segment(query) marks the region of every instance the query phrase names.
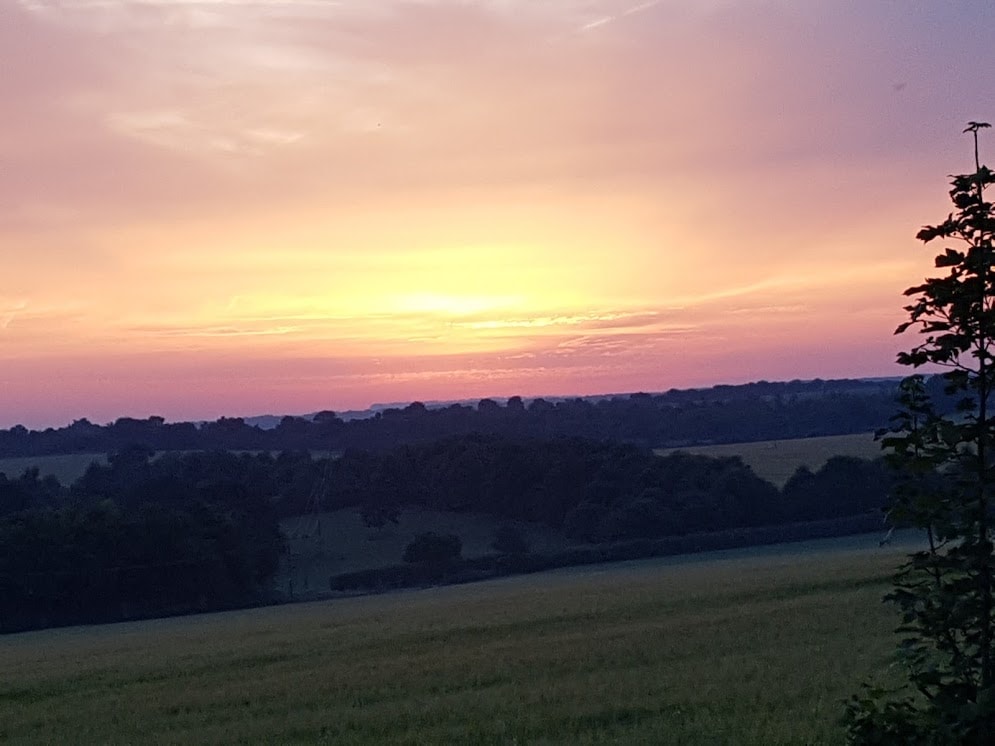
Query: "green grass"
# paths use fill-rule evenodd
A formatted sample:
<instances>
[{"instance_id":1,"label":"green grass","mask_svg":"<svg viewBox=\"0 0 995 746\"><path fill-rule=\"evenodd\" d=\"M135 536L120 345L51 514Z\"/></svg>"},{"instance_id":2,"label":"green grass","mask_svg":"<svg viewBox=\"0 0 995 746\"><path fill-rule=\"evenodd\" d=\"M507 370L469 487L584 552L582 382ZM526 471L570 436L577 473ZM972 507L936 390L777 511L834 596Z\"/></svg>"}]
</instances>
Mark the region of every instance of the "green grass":
<instances>
[{"instance_id":1,"label":"green grass","mask_svg":"<svg viewBox=\"0 0 995 746\"><path fill-rule=\"evenodd\" d=\"M463 586L148 622L28 633L0 638L0 741L7 743L72 743L596 744L840 744L840 703L864 678L888 665L894 617L879 600L898 555L893 551L816 552L715 560L648 561L573 569Z\"/></svg>"},{"instance_id":2,"label":"green grass","mask_svg":"<svg viewBox=\"0 0 995 746\"><path fill-rule=\"evenodd\" d=\"M832 456L850 456L872 459L881 455L880 443L875 441L872 434L860 434L744 443L689 447L678 449L659 449L655 452L663 455L677 451L717 457L739 456L758 475L781 488L801 465L806 465L815 472Z\"/></svg>"}]
</instances>

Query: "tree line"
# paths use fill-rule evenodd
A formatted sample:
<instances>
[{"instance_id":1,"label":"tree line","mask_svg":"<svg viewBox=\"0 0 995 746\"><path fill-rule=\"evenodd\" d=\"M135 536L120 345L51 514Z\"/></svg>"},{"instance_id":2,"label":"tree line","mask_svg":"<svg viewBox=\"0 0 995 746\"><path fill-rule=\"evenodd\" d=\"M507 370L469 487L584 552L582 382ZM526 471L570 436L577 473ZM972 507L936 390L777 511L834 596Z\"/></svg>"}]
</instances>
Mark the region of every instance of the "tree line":
<instances>
[{"instance_id":1,"label":"tree line","mask_svg":"<svg viewBox=\"0 0 995 746\"><path fill-rule=\"evenodd\" d=\"M881 462L835 457L815 473L803 468L780 490L757 476L739 458L714 458L677 452L663 457L637 445L575 438L536 440L477 434L397 447L386 451L348 450L340 457L316 457L306 451L240 453L222 451L156 454L146 446L133 446L111 456L107 464L94 463L68 488L32 469L15 478L0 477L0 630L127 618L230 607L265 601L284 548L279 519L315 510L356 509L372 528L396 520L401 510L414 507L489 514L497 520L540 522L562 531L577 544L646 539L866 514L882 507L891 479Z\"/></svg>"},{"instance_id":2,"label":"tree line","mask_svg":"<svg viewBox=\"0 0 995 746\"><path fill-rule=\"evenodd\" d=\"M245 606L265 599L264 588L277 569L284 544L273 501L243 468L225 469L226 459L219 454L208 467L195 456L151 460L151 451L136 446L111 457L107 466L94 465L68 490L52 478L40 479L35 468L13 479L0 475L0 632L59 625L119 620Z\"/></svg>"},{"instance_id":3,"label":"tree line","mask_svg":"<svg viewBox=\"0 0 995 746\"><path fill-rule=\"evenodd\" d=\"M380 449L472 433L485 433L517 438L581 437L622 441L649 447L677 447L694 444L740 442L868 432L883 426L894 411L898 382L887 380L765 382L651 394L579 398L552 401L541 398L526 402L516 395L503 403L484 398L475 405L459 404L433 408L418 402L380 411L367 418L346 420L327 410L310 418L285 416L275 428L265 429L234 416L206 423L166 422L163 417L122 418L103 426L81 419L61 428L30 430L20 425L0 431L0 456L117 452L134 443L143 443L157 451L184 450L311 450ZM943 401L941 382L937 381L934 393Z\"/></svg>"},{"instance_id":4,"label":"tree line","mask_svg":"<svg viewBox=\"0 0 995 746\"><path fill-rule=\"evenodd\" d=\"M382 452L348 451L335 462L323 502L330 508L358 507L369 525L380 525L408 505L444 511L484 513L502 520L536 522L558 529L577 542L603 542L836 518L881 510L890 487L891 475L880 460L871 461L848 457L833 457L816 472L801 467L781 490L758 476L737 457L718 458L678 452L663 456L636 445L574 438L548 440L514 440L491 435L474 435L449 438L427 444L413 444Z\"/></svg>"}]
</instances>

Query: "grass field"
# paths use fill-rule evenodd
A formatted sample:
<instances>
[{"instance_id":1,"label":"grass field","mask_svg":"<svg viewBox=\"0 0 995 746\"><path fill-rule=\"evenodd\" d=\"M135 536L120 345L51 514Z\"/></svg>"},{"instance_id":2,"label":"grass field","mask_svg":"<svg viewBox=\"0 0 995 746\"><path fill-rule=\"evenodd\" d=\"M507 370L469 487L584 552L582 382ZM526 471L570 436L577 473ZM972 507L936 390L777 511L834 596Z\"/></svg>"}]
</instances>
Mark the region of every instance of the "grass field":
<instances>
[{"instance_id":1,"label":"grass field","mask_svg":"<svg viewBox=\"0 0 995 746\"><path fill-rule=\"evenodd\" d=\"M19 477L28 468L37 467L42 477L50 475L54 476L65 485L69 484L79 478L94 460L102 464L107 464L107 454L69 454L28 457L14 457L0 458L0 471L12 479Z\"/></svg>"},{"instance_id":2,"label":"grass field","mask_svg":"<svg viewBox=\"0 0 995 746\"><path fill-rule=\"evenodd\" d=\"M872 459L881 455L880 443L874 440L873 434L860 434L744 443L689 447L678 449L658 449L656 453L665 454L678 451L717 457L739 456L753 469L756 474L781 488L800 466L804 465L815 471L833 456L850 456Z\"/></svg>"},{"instance_id":3,"label":"grass field","mask_svg":"<svg viewBox=\"0 0 995 746\"><path fill-rule=\"evenodd\" d=\"M401 563L405 547L420 533L429 531L457 535L462 543L462 557L469 558L495 553L491 546L497 527L509 523L484 514L458 513L417 509L406 509L400 513L398 524L382 530L371 530L364 525L357 509L349 508L313 516L293 517L283 520L280 525L288 541L288 552L274 581L274 589L288 594L292 579L294 593L299 596L327 590L330 575ZM520 522L514 524L534 551L550 553L564 550L572 544L565 535L544 525ZM321 522L321 532L317 531L316 520Z\"/></svg>"},{"instance_id":4,"label":"grass field","mask_svg":"<svg viewBox=\"0 0 995 746\"><path fill-rule=\"evenodd\" d=\"M0 458L0 473L4 473L10 478L16 478L29 468L37 467L41 476L53 475L67 486L84 474L89 465L95 461L101 464L107 464L107 453L92 453L90 454L73 454ZM337 457L342 454L337 451L312 451L312 455L316 458L322 458L332 455Z\"/></svg>"},{"instance_id":5,"label":"grass field","mask_svg":"<svg viewBox=\"0 0 995 746\"><path fill-rule=\"evenodd\" d=\"M840 744L840 703L867 675L885 669L892 645L893 615L879 600L898 555L897 550L855 549L852 540L808 543L799 548L628 563L578 568L462 586L147 622L27 633L0 638L0 741L7 743L111 743L558 744Z\"/></svg>"}]
</instances>

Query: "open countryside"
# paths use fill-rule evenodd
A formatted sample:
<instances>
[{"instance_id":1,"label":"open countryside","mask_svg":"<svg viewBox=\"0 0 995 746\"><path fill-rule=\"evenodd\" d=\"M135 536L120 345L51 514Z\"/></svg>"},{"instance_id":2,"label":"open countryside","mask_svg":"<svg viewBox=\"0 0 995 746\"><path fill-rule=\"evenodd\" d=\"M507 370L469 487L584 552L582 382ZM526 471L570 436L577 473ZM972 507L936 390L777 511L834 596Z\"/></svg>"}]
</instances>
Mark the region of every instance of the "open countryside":
<instances>
[{"instance_id":1,"label":"open countryside","mask_svg":"<svg viewBox=\"0 0 995 746\"><path fill-rule=\"evenodd\" d=\"M521 537L527 550L542 556L569 556L571 547L584 541L560 526L551 526L540 522L502 519L499 515L464 510L453 511L411 506L398 510L392 519L379 527L368 527L358 507L313 512L305 507L307 501L302 497L302 512L282 518L280 526L287 543L270 586L278 598L293 599L321 597L329 592L329 579L340 574L376 568L389 568L400 563L405 547L419 534L434 532L460 537L463 558L493 556L495 531L511 525ZM800 466L818 467L834 456L859 454L877 457L876 444L870 436L854 435L689 448L684 451L716 458L737 455L763 477L783 481ZM107 466L107 456L82 454L67 456L18 457L0 460L0 472L16 474L16 469L37 468L43 476L50 473L68 485L80 477L91 463ZM301 488L305 494L319 489L329 476L327 467L313 466L304 474ZM576 559L556 560L552 566L593 560L575 551ZM879 519L872 519L860 530L885 529ZM783 540L791 534L755 539L755 543ZM674 549L640 550L635 556L674 551ZM386 579L374 576L368 581L374 589ZM703 546L723 546L713 538ZM334 488L329 499L341 498ZM184 458L196 458L196 453L188 453ZM658 451L662 456L674 451Z\"/></svg>"},{"instance_id":2,"label":"open countryside","mask_svg":"<svg viewBox=\"0 0 995 746\"><path fill-rule=\"evenodd\" d=\"M879 602L901 549L878 547L874 536L727 553L583 567L467 585L169 619L23 633L0 638L5 674L0 687L0 737L5 743L72 742L128 743L151 740L164 744L260 742L352 744L507 743L568 744L625 743L750 746L841 743L840 704L868 675L888 665L895 612Z\"/></svg>"},{"instance_id":3,"label":"open countryside","mask_svg":"<svg viewBox=\"0 0 995 746\"><path fill-rule=\"evenodd\" d=\"M21 456L0 458L0 472L12 478L18 476L28 469L38 469L40 478L51 476L59 480L62 484L67 485L81 477L91 463L107 464L107 453L93 453L91 454L64 454L40 456Z\"/></svg>"},{"instance_id":4,"label":"open countryside","mask_svg":"<svg viewBox=\"0 0 995 746\"><path fill-rule=\"evenodd\" d=\"M657 454L665 454L681 450L691 453L715 457L739 457L759 476L781 488L802 465L815 472L833 456L849 456L865 459L873 459L882 455L881 446L871 433L865 434L854 434L727 444L692 446L676 449L656 449Z\"/></svg>"},{"instance_id":5,"label":"open countryside","mask_svg":"<svg viewBox=\"0 0 995 746\"><path fill-rule=\"evenodd\" d=\"M0 744L354 744L423 746L993 746L995 742L995 213L992 126L995 2L900 3L617 0L252 0L0 0L0 89L9 108L0 128L0 671Z\"/></svg>"}]
</instances>

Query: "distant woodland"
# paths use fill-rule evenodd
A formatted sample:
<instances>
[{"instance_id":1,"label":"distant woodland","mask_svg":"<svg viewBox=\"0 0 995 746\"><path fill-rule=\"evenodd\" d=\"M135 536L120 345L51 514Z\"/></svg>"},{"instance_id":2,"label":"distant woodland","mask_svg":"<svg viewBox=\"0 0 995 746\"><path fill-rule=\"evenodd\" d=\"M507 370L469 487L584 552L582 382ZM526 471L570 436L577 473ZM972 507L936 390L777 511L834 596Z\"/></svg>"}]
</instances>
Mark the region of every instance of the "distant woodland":
<instances>
[{"instance_id":1,"label":"distant woodland","mask_svg":"<svg viewBox=\"0 0 995 746\"><path fill-rule=\"evenodd\" d=\"M695 548L748 542L762 531L765 541L808 536L813 520L839 534L852 529L854 516L869 519L858 525L878 527L892 477L882 462L836 456L814 473L802 467L780 490L756 475L739 459L682 454L655 455L652 446L868 431L886 423L894 407L894 382L837 381L742 386L588 401L482 403L432 410L418 404L347 423L328 412L309 421L290 417L268 432L229 418L200 426L124 419L103 427L79 422L63 429L32 433L19 427L0 433L5 454L110 451L108 464L94 463L70 486L32 470L0 480L0 631L226 608L275 600L270 589L286 545L279 522L287 517L345 508L355 509L372 530L392 523L404 509L419 508L490 515L505 526L493 559L460 561L458 537L422 537L447 548L446 578L537 568L682 550L679 539L711 532L740 532ZM413 584L441 577L441 564L413 561L409 565L331 581L346 590ZM535 557L508 526L518 522L538 522L565 534L578 549L561 557Z\"/></svg>"},{"instance_id":2,"label":"distant woodland","mask_svg":"<svg viewBox=\"0 0 995 746\"><path fill-rule=\"evenodd\" d=\"M576 398L552 402L541 398L526 403L519 397L512 397L503 404L485 398L474 406L457 404L434 409L417 402L404 407L381 410L368 418L345 421L329 410L307 418L286 416L272 430L250 425L240 418L225 418L201 424L165 422L162 417L122 418L103 426L81 419L65 427L34 431L18 426L0 432L0 457L80 453L111 453L139 443L157 451L190 450L294 450L343 451L350 448L379 450L473 432L517 438L581 437L631 443L647 447L676 447L707 443L729 443L868 432L884 425L895 410L896 380L817 380L751 384L611 397ZM943 399L938 381L933 385L938 401Z\"/></svg>"},{"instance_id":3,"label":"distant woodland","mask_svg":"<svg viewBox=\"0 0 995 746\"><path fill-rule=\"evenodd\" d=\"M315 458L305 451L272 453L188 452L152 457L152 451L138 446L112 455L107 465L94 464L69 488L30 469L17 478L0 477L0 631L226 608L272 600L267 589L285 548L278 520L310 510L355 508L371 528L388 524L405 508L418 507L488 514L502 521L537 521L561 530L577 544L617 547L597 560L623 557L626 542L750 527L792 525L796 522L870 515L882 507L891 476L880 462L836 457L815 473L802 469L780 490L759 478L738 459L675 454L660 456L638 446L573 438L522 442L497 436L470 435L380 452L349 450L340 458ZM378 572L355 581L358 587L416 583L438 571L433 567L393 580ZM563 558L540 558L516 566L533 568L593 560L584 554Z\"/></svg>"}]
</instances>

